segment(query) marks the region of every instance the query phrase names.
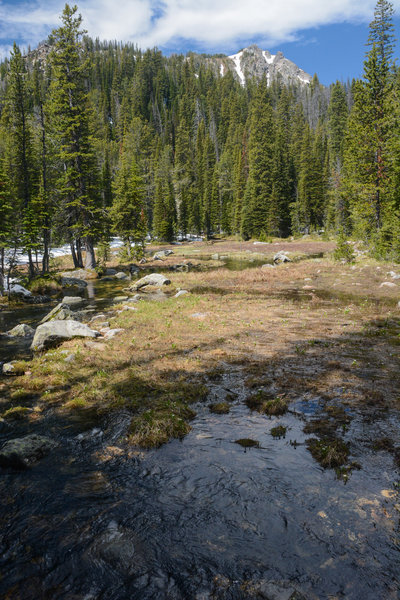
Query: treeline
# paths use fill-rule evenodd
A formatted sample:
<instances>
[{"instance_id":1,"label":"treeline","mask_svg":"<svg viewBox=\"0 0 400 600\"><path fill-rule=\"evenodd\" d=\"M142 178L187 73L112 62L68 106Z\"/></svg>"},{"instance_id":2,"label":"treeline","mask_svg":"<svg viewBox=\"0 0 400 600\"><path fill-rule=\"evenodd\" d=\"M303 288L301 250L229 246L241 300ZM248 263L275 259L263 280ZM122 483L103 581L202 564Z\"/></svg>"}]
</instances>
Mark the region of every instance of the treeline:
<instances>
[{"instance_id":1,"label":"treeline","mask_svg":"<svg viewBox=\"0 0 400 600\"><path fill-rule=\"evenodd\" d=\"M60 27L38 49L23 56L15 44L10 59L0 64L0 254L0 274L5 274L5 259L21 248L28 254L30 276L38 270L36 253L43 255L39 270L48 271L50 246L69 242L75 266L95 267L95 245L105 255L111 235L120 235L126 242L127 253L141 254L147 233L160 240L171 241L178 235L199 234L209 237L219 233L257 239L300 234L322 230L362 237L378 256L400 257L399 226L400 176L399 71L393 62L393 6L385 0L378 0L371 26L363 79L347 84L338 82L325 89L315 76L309 87L301 83L284 86L281 81L251 80L243 88L229 71L222 77L207 58L194 55L165 57L156 49L143 52L131 44L103 43L84 36L76 7L65 6Z\"/></svg>"}]
</instances>

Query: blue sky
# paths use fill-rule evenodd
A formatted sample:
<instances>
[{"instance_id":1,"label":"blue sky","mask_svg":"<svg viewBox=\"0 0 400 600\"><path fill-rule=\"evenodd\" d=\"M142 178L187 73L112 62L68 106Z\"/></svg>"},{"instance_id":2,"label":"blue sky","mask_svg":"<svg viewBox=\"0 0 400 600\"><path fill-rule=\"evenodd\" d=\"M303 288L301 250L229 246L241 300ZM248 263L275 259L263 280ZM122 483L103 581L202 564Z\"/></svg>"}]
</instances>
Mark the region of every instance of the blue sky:
<instances>
[{"instance_id":1,"label":"blue sky","mask_svg":"<svg viewBox=\"0 0 400 600\"><path fill-rule=\"evenodd\" d=\"M124 0L117 4L112 0L81 0L77 3L84 20L84 26L92 37L135 42L142 48L157 46L167 54L191 50L210 53L217 52L232 54L252 43L256 43L261 47L275 53L280 50L303 69L311 74L317 73L321 82L327 85L338 79L345 80L362 75L368 32L368 25L372 18L375 0L259 0ZM21 47L34 46L48 35L59 23L59 17L65 4L63 0L0 0L0 55L6 56L14 39ZM396 34L400 35L400 17L394 19ZM393 4L400 16L400 0L395 0ZM400 56L399 47L395 55Z\"/></svg>"}]
</instances>

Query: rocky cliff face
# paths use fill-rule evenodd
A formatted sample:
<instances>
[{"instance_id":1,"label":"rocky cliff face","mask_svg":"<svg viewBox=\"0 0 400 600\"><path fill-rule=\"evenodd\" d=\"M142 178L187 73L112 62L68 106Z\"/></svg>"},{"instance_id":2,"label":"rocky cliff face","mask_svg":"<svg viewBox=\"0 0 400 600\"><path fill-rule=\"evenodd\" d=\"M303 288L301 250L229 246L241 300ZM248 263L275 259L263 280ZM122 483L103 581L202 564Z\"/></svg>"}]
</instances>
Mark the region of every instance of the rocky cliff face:
<instances>
[{"instance_id":1,"label":"rocky cliff face","mask_svg":"<svg viewBox=\"0 0 400 600\"><path fill-rule=\"evenodd\" d=\"M257 45L253 45L233 55L225 57L216 57L208 58L207 62L212 64L222 77L229 70L233 73L234 77L244 86L246 81L254 77L259 79L265 75L268 82L280 77L284 85L297 82L306 86L312 81L312 77L287 58L280 52L275 55L271 55L269 51L261 50Z\"/></svg>"}]
</instances>

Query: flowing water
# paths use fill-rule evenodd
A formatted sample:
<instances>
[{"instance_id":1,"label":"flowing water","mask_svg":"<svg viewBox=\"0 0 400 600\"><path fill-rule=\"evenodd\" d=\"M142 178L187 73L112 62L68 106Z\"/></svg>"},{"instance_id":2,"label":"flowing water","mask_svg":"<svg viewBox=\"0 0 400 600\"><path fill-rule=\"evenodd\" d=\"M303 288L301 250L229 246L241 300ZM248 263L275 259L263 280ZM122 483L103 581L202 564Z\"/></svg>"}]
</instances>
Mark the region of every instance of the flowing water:
<instances>
[{"instance_id":1,"label":"flowing water","mask_svg":"<svg viewBox=\"0 0 400 600\"><path fill-rule=\"evenodd\" d=\"M382 413L371 423L355 412L345 439L352 439L354 457L363 468L354 471L346 484L316 463L304 445L303 419L320 411L320 398L298 398L287 415L270 418L249 410L244 403L245 391L241 369L226 366L226 373L217 381L209 381L209 401L222 401L228 393L236 393L229 415L210 414L206 404L198 405L191 432L181 441L175 440L154 451L134 451L122 441L129 423L129 414L113 415L100 424L76 419L61 421L50 413L36 430L58 439L59 447L32 469L24 472L2 470L0 480L0 598L7 600L233 600L256 598L289 599L288 588L302 594L291 598L365 600L390 600L399 598L400 548L399 500L388 491L396 486L392 457L385 452L373 453L366 444L376 427L399 432L398 414L390 412ZM115 284L96 282L88 300L101 310L118 293ZM28 432L24 423L0 430L0 442ZM33 324L49 307L25 307L24 322L31 313ZM286 438L274 439L269 431L278 424L288 427ZM234 442L242 437L259 441L259 447L245 449Z\"/></svg>"}]
</instances>

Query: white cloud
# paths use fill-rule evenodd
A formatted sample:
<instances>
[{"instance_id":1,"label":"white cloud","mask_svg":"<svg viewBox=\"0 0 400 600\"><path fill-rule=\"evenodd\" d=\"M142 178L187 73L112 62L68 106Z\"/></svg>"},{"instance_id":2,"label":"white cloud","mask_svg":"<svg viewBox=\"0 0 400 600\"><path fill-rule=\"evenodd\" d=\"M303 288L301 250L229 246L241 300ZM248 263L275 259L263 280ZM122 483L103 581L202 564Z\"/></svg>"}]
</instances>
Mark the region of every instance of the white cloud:
<instances>
[{"instance_id":1,"label":"white cloud","mask_svg":"<svg viewBox=\"0 0 400 600\"><path fill-rule=\"evenodd\" d=\"M84 26L93 37L135 42L141 47L171 45L176 38L191 40L204 47L221 48L233 47L242 40L262 39L267 47L295 39L299 32L303 29L331 23L369 21L372 17L375 0L271 0L122 0L117 4L112 0L81 0L78 5L84 19ZM17 39L25 45L29 43L33 45L47 36L51 29L58 26L64 2L60 0L32 0L16 5L10 0L0 1L0 42L8 43L10 39ZM400 0L393 2L400 9Z\"/></svg>"}]
</instances>

